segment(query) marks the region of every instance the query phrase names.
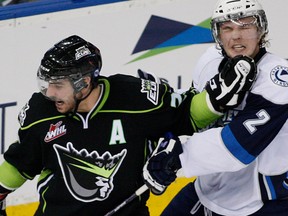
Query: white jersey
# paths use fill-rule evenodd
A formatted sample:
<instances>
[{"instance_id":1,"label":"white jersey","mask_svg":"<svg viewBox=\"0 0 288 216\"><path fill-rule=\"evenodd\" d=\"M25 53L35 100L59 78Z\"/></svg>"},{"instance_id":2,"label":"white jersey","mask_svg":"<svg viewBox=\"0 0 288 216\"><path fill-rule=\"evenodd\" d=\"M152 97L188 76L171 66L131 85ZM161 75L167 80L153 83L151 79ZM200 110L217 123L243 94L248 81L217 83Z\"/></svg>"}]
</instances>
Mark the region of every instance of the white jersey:
<instances>
[{"instance_id":1,"label":"white jersey","mask_svg":"<svg viewBox=\"0 0 288 216\"><path fill-rule=\"evenodd\" d=\"M214 212L222 215L237 216L249 215L260 209L263 205L263 200L281 199L288 196L288 120L288 96L287 92L288 88L288 61L267 52L263 49L263 54L257 62L258 75L250 93L238 108L227 112L223 119L224 123L230 122L223 127L216 127L193 135L183 146L184 152L180 156L184 175L188 177L198 176L195 185L196 191L202 204ZM206 82L218 72L219 63L223 58L215 48L210 48L202 57L194 72L193 77L194 86L200 91L204 88Z\"/></svg>"}]
</instances>

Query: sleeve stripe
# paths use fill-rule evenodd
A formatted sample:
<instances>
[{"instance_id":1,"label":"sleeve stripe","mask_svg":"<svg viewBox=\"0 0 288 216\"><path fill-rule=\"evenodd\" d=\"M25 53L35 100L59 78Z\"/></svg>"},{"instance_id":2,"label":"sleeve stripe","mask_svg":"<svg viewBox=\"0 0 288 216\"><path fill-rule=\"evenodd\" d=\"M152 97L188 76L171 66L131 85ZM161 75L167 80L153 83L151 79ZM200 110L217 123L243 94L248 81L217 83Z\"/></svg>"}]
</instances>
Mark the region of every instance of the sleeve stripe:
<instances>
[{"instance_id":1,"label":"sleeve stripe","mask_svg":"<svg viewBox=\"0 0 288 216\"><path fill-rule=\"evenodd\" d=\"M233 134L228 124L222 130L221 132L221 136L224 143L224 144L227 148L236 158L242 162L242 163L247 164L251 163L255 158L254 156L250 154L242 147Z\"/></svg>"},{"instance_id":2,"label":"sleeve stripe","mask_svg":"<svg viewBox=\"0 0 288 216\"><path fill-rule=\"evenodd\" d=\"M268 195L269 199L271 200L275 200L277 198L274 186L273 185L272 181L270 177L271 176L265 176L264 182L267 184L268 188L266 186L266 188ZM266 183L265 181L266 179Z\"/></svg>"},{"instance_id":3,"label":"sleeve stripe","mask_svg":"<svg viewBox=\"0 0 288 216\"><path fill-rule=\"evenodd\" d=\"M210 102L208 93L205 91L195 95L192 100L190 107L190 111L191 117L199 129L207 126L208 125L213 122L220 117L224 113L217 112L214 110L212 105L210 103L210 107L209 104Z\"/></svg>"}]
</instances>

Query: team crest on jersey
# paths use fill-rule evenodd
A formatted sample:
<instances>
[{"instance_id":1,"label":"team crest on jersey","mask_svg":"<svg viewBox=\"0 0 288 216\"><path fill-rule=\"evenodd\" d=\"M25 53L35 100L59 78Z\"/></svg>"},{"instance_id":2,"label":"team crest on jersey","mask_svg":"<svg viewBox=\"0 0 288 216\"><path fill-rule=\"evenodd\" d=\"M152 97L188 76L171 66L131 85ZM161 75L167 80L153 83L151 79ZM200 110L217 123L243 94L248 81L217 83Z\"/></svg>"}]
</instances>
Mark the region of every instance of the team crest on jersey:
<instances>
[{"instance_id":1,"label":"team crest on jersey","mask_svg":"<svg viewBox=\"0 0 288 216\"><path fill-rule=\"evenodd\" d=\"M142 93L146 93L147 97L147 99L153 103L155 105L159 104L158 103L159 87L159 85L155 82L150 80L142 79L141 86L141 91Z\"/></svg>"},{"instance_id":2,"label":"team crest on jersey","mask_svg":"<svg viewBox=\"0 0 288 216\"><path fill-rule=\"evenodd\" d=\"M57 144L53 145L54 149L56 152L58 160L65 182L66 186L71 194L76 199L84 202L101 201L107 199L114 187L113 179L126 155L127 151L128 150L124 149L120 153L113 155L110 154L110 152L106 152L102 155L99 155L97 151L93 151L89 153L86 149L78 150L74 148L73 144L69 142L66 146L66 148Z\"/></svg>"},{"instance_id":3,"label":"team crest on jersey","mask_svg":"<svg viewBox=\"0 0 288 216\"><path fill-rule=\"evenodd\" d=\"M58 138L66 134L66 130L65 125L62 125L62 121L57 122L59 123L54 124L50 124L50 126L49 130L46 135L44 139L45 142L49 142Z\"/></svg>"},{"instance_id":4,"label":"team crest on jersey","mask_svg":"<svg viewBox=\"0 0 288 216\"><path fill-rule=\"evenodd\" d=\"M271 80L276 84L284 87L288 87L288 68L283 66L275 66L277 67L273 68L270 74Z\"/></svg>"},{"instance_id":5,"label":"team crest on jersey","mask_svg":"<svg viewBox=\"0 0 288 216\"><path fill-rule=\"evenodd\" d=\"M24 125L24 121L25 121L27 114L26 116L26 112L30 107L28 103L27 102L21 110L18 116L19 122L22 127Z\"/></svg>"}]
</instances>

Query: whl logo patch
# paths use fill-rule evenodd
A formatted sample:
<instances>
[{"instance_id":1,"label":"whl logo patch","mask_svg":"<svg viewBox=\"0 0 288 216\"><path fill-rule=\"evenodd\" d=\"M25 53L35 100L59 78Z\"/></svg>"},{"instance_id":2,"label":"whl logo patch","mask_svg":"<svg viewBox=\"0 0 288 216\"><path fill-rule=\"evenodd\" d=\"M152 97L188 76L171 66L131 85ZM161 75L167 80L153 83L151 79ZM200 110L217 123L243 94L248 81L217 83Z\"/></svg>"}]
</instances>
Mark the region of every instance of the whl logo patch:
<instances>
[{"instance_id":1,"label":"whl logo patch","mask_svg":"<svg viewBox=\"0 0 288 216\"><path fill-rule=\"evenodd\" d=\"M59 122L55 124L51 124L49 130L46 135L44 140L45 142L49 142L58 138L61 136L65 135L66 134L66 130L65 125L62 125L62 121Z\"/></svg>"},{"instance_id":2,"label":"whl logo patch","mask_svg":"<svg viewBox=\"0 0 288 216\"><path fill-rule=\"evenodd\" d=\"M127 151L128 150L124 149L120 152L114 155L107 151L101 155L96 151L89 152L85 149L77 150L70 141L65 147L55 144L53 146L56 152L58 160L66 186L72 196L76 199L85 202L101 201L107 199L114 187L113 179L126 155Z\"/></svg>"}]
</instances>

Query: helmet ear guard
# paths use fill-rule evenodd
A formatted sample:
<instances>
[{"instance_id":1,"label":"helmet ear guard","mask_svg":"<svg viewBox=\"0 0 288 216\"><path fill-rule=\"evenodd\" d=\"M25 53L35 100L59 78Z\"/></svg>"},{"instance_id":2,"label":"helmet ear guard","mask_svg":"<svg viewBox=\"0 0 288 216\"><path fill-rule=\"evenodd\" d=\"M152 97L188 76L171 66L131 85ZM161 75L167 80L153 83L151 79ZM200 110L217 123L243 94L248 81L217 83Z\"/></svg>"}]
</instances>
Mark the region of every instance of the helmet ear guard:
<instances>
[{"instance_id":1,"label":"helmet ear guard","mask_svg":"<svg viewBox=\"0 0 288 216\"><path fill-rule=\"evenodd\" d=\"M84 77L89 76L91 77L93 83L96 83L98 79L102 65L102 60L101 56L100 51L97 47L78 36L74 35L69 37L62 40L56 44L45 53L38 70L37 75L38 80L42 80L40 88L41 92L45 91L45 87L50 81L62 79L69 79L71 82L76 93L80 91L88 85L84 80ZM44 86L43 82L47 82Z\"/></svg>"}]
</instances>

